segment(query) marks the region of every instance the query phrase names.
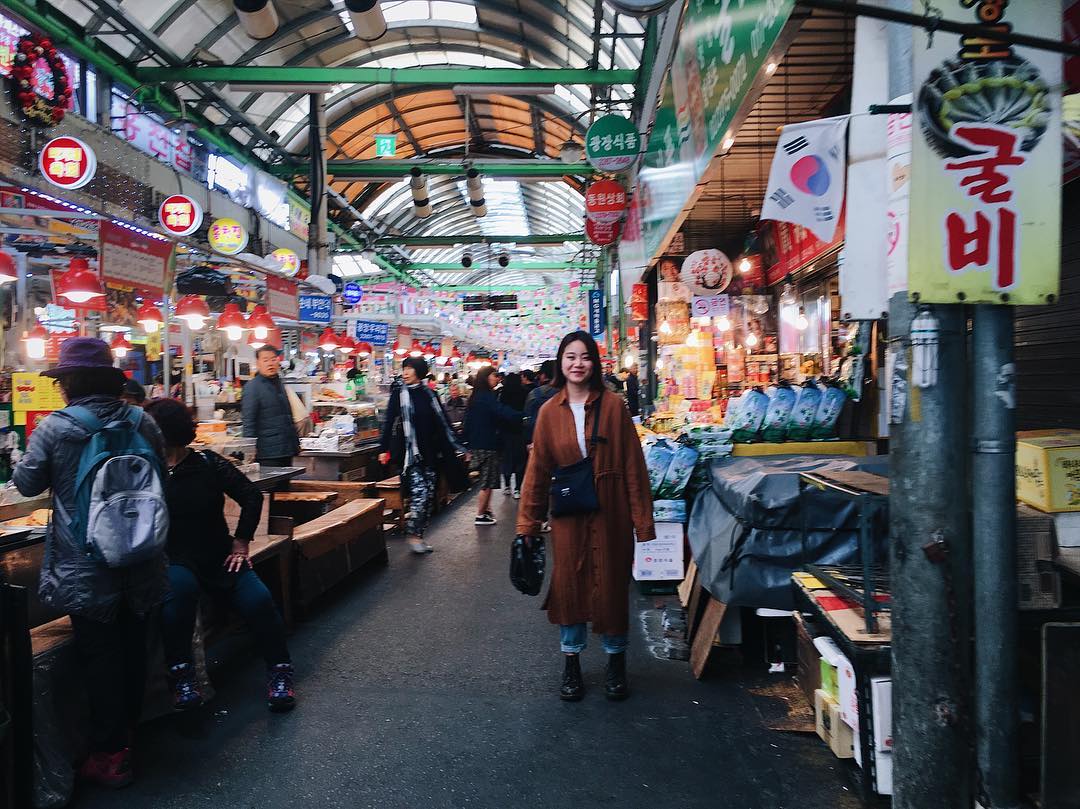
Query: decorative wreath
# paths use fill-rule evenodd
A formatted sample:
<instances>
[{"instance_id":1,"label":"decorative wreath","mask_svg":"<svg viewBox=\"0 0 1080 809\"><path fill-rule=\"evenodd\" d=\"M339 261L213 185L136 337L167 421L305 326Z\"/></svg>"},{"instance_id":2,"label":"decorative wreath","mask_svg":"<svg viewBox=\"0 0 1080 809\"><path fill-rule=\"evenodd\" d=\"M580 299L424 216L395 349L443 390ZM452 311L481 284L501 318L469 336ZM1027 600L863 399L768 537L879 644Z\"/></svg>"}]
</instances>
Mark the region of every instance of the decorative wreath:
<instances>
[{"instance_id":1,"label":"decorative wreath","mask_svg":"<svg viewBox=\"0 0 1080 809\"><path fill-rule=\"evenodd\" d=\"M21 111L26 121L35 126L45 128L62 122L72 95L72 88L65 64L49 38L36 34L29 34L19 39L12 70L12 93L14 106ZM35 64L43 58L52 72L53 88L53 97L50 101L38 95L32 88L32 78Z\"/></svg>"}]
</instances>

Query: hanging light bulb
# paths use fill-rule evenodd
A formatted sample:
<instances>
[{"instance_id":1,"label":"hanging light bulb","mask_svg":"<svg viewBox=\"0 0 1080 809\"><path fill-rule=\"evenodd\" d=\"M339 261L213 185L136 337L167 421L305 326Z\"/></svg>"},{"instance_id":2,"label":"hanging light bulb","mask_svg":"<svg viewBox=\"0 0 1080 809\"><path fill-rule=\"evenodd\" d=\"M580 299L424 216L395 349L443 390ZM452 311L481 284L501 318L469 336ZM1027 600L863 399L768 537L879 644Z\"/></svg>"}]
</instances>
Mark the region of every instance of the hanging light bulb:
<instances>
[{"instance_id":1,"label":"hanging light bulb","mask_svg":"<svg viewBox=\"0 0 1080 809\"><path fill-rule=\"evenodd\" d=\"M140 307L137 313L137 322L147 334L155 334L161 327L163 323L160 310L150 300L146 300Z\"/></svg>"},{"instance_id":2,"label":"hanging light bulb","mask_svg":"<svg viewBox=\"0 0 1080 809\"><path fill-rule=\"evenodd\" d=\"M753 266L752 261L747 257L743 257L738 263L738 268L740 273L744 274L748 273L752 270Z\"/></svg>"},{"instance_id":3,"label":"hanging light bulb","mask_svg":"<svg viewBox=\"0 0 1080 809\"><path fill-rule=\"evenodd\" d=\"M319 342L319 347L325 351L330 352L336 350L340 342L337 336L331 328L327 326L320 335Z\"/></svg>"},{"instance_id":4,"label":"hanging light bulb","mask_svg":"<svg viewBox=\"0 0 1080 809\"><path fill-rule=\"evenodd\" d=\"M752 331L746 335L745 342L746 346L750 348L754 348L758 345L759 341L758 337Z\"/></svg>"},{"instance_id":5,"label":"hanging light bulb","mask_svg":"<svg viewBox=\"0 0 1080 809\"><path fill-rule=\"evenodd\" d=\"M419 357L423 355L424 351L423 345L421 343L418 339L414 339L408 352L410 357Z\"/></svg>"},{"instance_id":6,"label":"hanging light bulb","mask_svg":"<svg viewBox=\"0 0 1080 809\"><path fill-rule=\"evenodd\" d=\"M99 276L89 269L88 260L81 258L73 258L70 263L68 271L64 273L57 279L58 295L74 303L85 303L95 298L105 296Z\"/></svg>"},{"instance_id":7,"label":"hanging light bulb","mask_svg":"<svg viewBox=\"0 0 1080 809\"><path fill-rule=\"evenodd\" d=\"M341 340L341 344L337 347L337 351L341 352L343 355L348 356L356 351L356 344L353 338L347 335Z\"/></svg>"},{"instance_id":8,"label":"hanging light bulb","mask_svg":"<svg viewBox=\"0 0 1080 809\"><path fill-rule=\"evenodd\" d=\"M23 340L25 347L27 358L33 360L39 360L44 359L46 350L46 342L48 338L48 334L45 328L39 323L32 328L24 337Z\"/></svg>"},{"instance_id":9,"label":"hanging light bulb","mask_svg":"<svg viewBox=\"0 0 1080 809\"><path fill-rule=\"evenodd\" d=\"M248 344L252 349L257 350L267 344L265 338L259 338L253 329L248 341Z\"/></svg>"},{"instance_id":10,"label":"hanging light bulb","mask_svg":"<svg viewBox=\"0 0 1080 809\"><path fill-rule=\"evenodd\" d=\"M210 315L209 308L203 299L196 295L190 294L185 296L178 302L176 312L177 318L184 320L192 330L199 330L203 328Z\"/></svg>"},{"instance_id":11,"label":"hanging light bulb","mask_svg":"<svg viewBox=\"0 0 1080 809\"><path fill-rule=\"evenodd\" d=\"M809 321L806 314L804 306L799 306L798 315L795 322L795 325L798 330L803 331L807 329L809 325Z\"/></svg>"},{"instance_id":12,"label":"hanging light bulb","mask_svg":"<svg viewBox=\"0 0 1080 809\"><path fill-rule=\"evenodd\" d=\"M732 325L729 318L726 315L718 317L715 321L716 328L723 332L730 331L732 327Z\"/></svg>"},{"instance_id":13,"label":"hanging light bulb","mask_svg":"<svg viewBox=\"0 0 1080 809\"><path fill-rule=\"evenodd\" d=\"M244 318L236 303L227 303L219 318L217 326L219 330L224 331L228 339L232 341L237 341L241 339L244 331Z\"/></svg>"},{"instance_id":14,"label":"hanging light bulb","mask_svg":"<svg viewBox=\"0 0 1080 809\"><path fill-rule=\"evenodd\" d=\"M13 257L6 252L0 251L0 284L17 280L17 269Z\"/></svg>"},{"instance_id":15,"label":"hanging light bulb","mask_svg":"<svg viewBox=\"0 0 1080 809\"><path fill-rule=\"evenodd\" d=\"M114 336L111 342L110 347L114 356L118 359L125 359L132 346L125 332L117 332Z\"/></svg>"},{"instance_id":16,"label":"hanging light bulb","mask_svg":"<svg viewBox=\"0 0 1080 809\"><path fill-rule=\"evenodd\" d=\"M371 356L373 352L373 348L370 343L362 341L356 344L356 353L362 358Z\"/></svg>"},{"instance_id":17,"label":"hanging light bulb","mask_svg":"<svg viewBox=\"0 0 1080 809\"><path fill-rule=\"evenodd\" d=\"M260 304L254 306L247 320L247 328L251 329L258 340L265 342L270 330L274 328L274 324L272 319L267 312L264 306Z\"/></svg>"},{"instance_id":18,"label":"hanging light bulb","mask_svg":"<svg viewBox=\"0 0 1080 809\"><path fill-rule=\"evenodd\" d=\"M672 334L672 328L666 317L664 318L661 323L659 330L660 330L661 334L668 335Z\"/></svg>"}]
</instances>

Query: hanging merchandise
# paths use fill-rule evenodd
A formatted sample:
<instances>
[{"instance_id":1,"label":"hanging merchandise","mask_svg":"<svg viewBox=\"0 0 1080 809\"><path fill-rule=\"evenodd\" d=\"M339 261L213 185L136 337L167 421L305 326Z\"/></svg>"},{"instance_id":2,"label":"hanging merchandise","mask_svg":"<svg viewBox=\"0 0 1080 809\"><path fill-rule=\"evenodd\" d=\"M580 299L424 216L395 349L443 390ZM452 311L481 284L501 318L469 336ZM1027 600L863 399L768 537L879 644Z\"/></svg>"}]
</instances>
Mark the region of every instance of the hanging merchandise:
<instances>
[{"instance_id":1,"label":"hanging merchandise","mask_svg":"<svg viewBox=\"0 0 1080 809\"><path fill-rule=\"evenodd\" d=\"M158 218L163 229L173 236L182 237L192 234L201 227L203 218L203 210L199 203L191 197L181 194L175 194L166 198L159 207Z\"/></svg>"},{"instance_id":2,"label":"hanging merchandise","mask_svg":"<svg viewBox=\"0 0 1080 809\"><path fill-rule=\"evenodd\" d=\"M731 282L734 272L732 263L725 253L717 249L709 249L693 252L683 261L680 277L682 282L691 290L692 294L702 296L715 295L724 291Z\"/></svg>"},{"instance_id":3,"label":"hanging merchandise","mask_svg":"<svg viewBox=\"0 0 1080 809\"><path fill-rule=\"evenodd\" d=\"M614 180L604 179L591 184L586 188L585 203L586 217L600 224L609 224L617 222L623 217L627 206L627 197L625 189L622 184Z\"/></svg>"},{"instance_id":4,"label":"hanging merchandise","mask_svg":"<svg viewBox=\"0 0 1080 809\"><path fill-rule=\"evenodd\" d=\"M218 297L228 297L233 295L235 291L232 281L227 274L207 265L200 265L192 268L178 275L176 281L176 291L182 295L191 294Z\"/></svg>"},{"instance_id":5,"label":"hanging merchandise","mask_svg":"<svg viewBox=\"0 0 1080 809\"><path fill-rule=\"evenodd\" d=\"M294 277L298 274L300 267L300 256L294 251L287 248L278 248L271 253L269 257L272 260L278 265L283 275L290 278Z\"/></svg>"},{"instance_id":6,"label":"hanging merchandise","mask_svg":"<svg viewBox=\"0 0 1080 809\"><path fill-rule=\"evenodd\" d=\"M48 141L40 152L38 163L39 169L44 178L53 185L66 190L73 190L81 188L88 184L95 176L97 164L96 156L93 150L81 140L68 136L61 136Z\"/></svg>"},{"instance_id":7,"label":"hanging merchandise","mask_svg":"<svg viewBox=\"0 0 1080 809\"><path fill-rule=\"evenodd\" d=\"M215 251L224 255L235 255L243 251L248 243L248 234L245 228L235 219L227 218L219 218L210 225L208 239L210 245Z\"/></svg>"},{"instance_id":8,"label":"hanging merchandise","mask_svg":"<svg viewBox=\"0 0 1080 809\"><path fill-rule=\"evenodd\" d=\"M588 128L585 139L586 159L597 170L605 172L620 172L630 167L636 161L641 140L633 122L623 116L615 114L608 114L596 119Z\"/></svg>"},{"instance_id":9,"label":"hanging merchandise","mask_svg":"<svg viewBox=\"0 0 1080 809\"><path fill-rule=\"evenodd\" d=\"M590 219L586 219L585 224L585 234L591 243L601 246L606 246L612 244L618 239L621 229L621 223L617 221L609 223L600 223Z\"/></svg>"},{"instance_id":10,"label":"hanging merchandise","mask_svg":"<svg viewBox=\"0 0 1080 809\"><path fill-rule=\"evenodd\" d=\"M14 56L14 64L11 68L11 85L12 105L30 125L41 128L51 127L63 120L67 109L71 106L73 90L70 77L63 59L49 38L31 32L19 40Z\"/></svg>"}]
</instances>

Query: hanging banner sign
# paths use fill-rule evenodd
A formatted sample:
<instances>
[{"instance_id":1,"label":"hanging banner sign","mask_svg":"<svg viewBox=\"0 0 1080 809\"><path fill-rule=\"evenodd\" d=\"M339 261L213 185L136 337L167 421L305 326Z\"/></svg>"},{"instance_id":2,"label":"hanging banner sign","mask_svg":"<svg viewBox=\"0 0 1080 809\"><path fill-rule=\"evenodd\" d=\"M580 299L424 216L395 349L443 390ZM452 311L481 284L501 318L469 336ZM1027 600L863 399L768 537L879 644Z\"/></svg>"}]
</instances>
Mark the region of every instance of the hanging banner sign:
<instances>
[{"instance_id":1,"label":"hanging banner sign","mask_svg":"<svg viewBox=\"0 0 1080 809\"><path fill-rule=\"evenodd\" d=\"M389 323L373 321L357 321L355 325L355 336L358 341L368 342L373 346L386 346L389 341Z\"/></svg>"},{"instance_id":2,"label":"hanging banner sign","mask_svg":"<svg viewBox=\"0 0 1080 809\"><path fill-rule=\"evenodd\" d=\"M727 289L731 282L734 271L732 263L725 253L717 249L710 249L693 252L684 260L680 274L681 281L691 290L692 294L703 296L715 295Z\"/></svg>"},{"instance_id":3,"label":"hanging banner sign","mask_svg":"<svg viewBox=\"0 0 1080 809\"><path fill-rule=\"evenodd\" d=\"M618 172L627 169L636 161L641 140L632 121L620 115L610 114L599 117L588 129L585 138L585 152L588 163L598 170L608 172Z\"/></svg>"},{"instance_id":4,"label":"hanging banner sign","mask_svg":"<svg viewBox=\"0 0 1080 809\"><path fill-rule=\"evenodd\" d=\"M299 321L304 322L327 324L331 323L333 312L333 300L330 296L303 294L299 296Z\"/></svg>"},{"instance_id":5,"label":"hanging banner sign","mask_svg":"<svg viewBox=\"0 0 1080 809\"><path fill-rule=\"evenodd\" d=\"M52 378L46 377L38 373L28 372L14 372L12 376L12 411L52 411L61 409L66 406L59 387Z\"/></svg>"},{"instance_id":6,"label":"hanging banner sign","mask_svg":"<svg viewBox=\"0 0 1080 809\"><path fill-rule=\"evenodd\" d=\"M274 317L295 321L299 319L299 308L297 286L295 282L272 275L266 275L267 294L266 303L269 314Z\"/></svg>"},{"instance_id":7,"label":"hanging banner sign","mask_svg":"<svg viewBox=\"0 0 1080 809\"><path fill-rule=\"evenodd\" d=\"M591 219L586 219L585 224L585 234L591 243L601 246L609 245L615 242L619 236L621 229L621 223L617 221L615 222L603 224L596 222Z\"/></svg>"},{"instance_id":8,"label":"hanging banner sign","mask_svg":"<svg viewBox=\"0 0 1080 809\"><path fill-rule=\"evenodd\" d=\"M293 250L286 248L280 248L273 251L269 257L278 264L283 274L291 278L296 276L300 269L300 265L301 261L299 255Z\"/></svg>"},{"instance_id":9,"label":"hanging banner sign","mask_svg":"<svg viewBox=\"0 0 1080 809\"><path fill-rule=\"evenodd\" d=\"M159 222L164 230L174 236L182 237L190 235L200 228L203 220L203 211L198 202L189 196L181 194L176 194L166 198L159 207Z\"/></svg>"},{"instance_id":10,"label":"hanging banner sign","mask_svg":"<svg viewBox=\"0 0 1080 809\"><path fill-rule=\"evenodd\" d=\"M916 27L914 31L914 106L909 255L909 295L913 301L932 303L1006 303L1012 305L1053 303L1059 295L1062 152L1061 113L1062 55L970 36L933 34ZM941 9L948 20L1004 27L1015 32L1059 42L1063 36L1060 7L1036 13L1020 5L985 1L948 0Z\"/></svg>"},{"instance_id":11,"label":"hanging banner sign","mask_svg":"<svg viewBox=\"0 0 1080 809\"><path fill-rule=\"evenodd\" d=\"M101 276L105 282L118 286L134 288L157 298L163 297L165 276L173 246L170 242L149 237L106 221L102 221L100 231L100 245L99 264Z\"/></svg>"},{"instance_id":12,"label":"hanging banner sign","mask_svg":"<svg viewBox=\"0 0 1080 809\"><path fill-rule=\"evenodd\" d=\"M627 209L627 197L625 189L618 181L604 179L594 182L587 187L585 205L586 216L599 224L611 224L619 221Z\"/></svg>"},{"instance_id":13,"label":"hanging banner sign","mask_svg":"<svg viewBox=\"0 0 1080 809\"><path fill-rule=\"evenodd\" d=\"M846 225L846 210L842 210L839 224L831 242L823 242L805 227L787 222L765 221L758 231L762 245L761 260L767 268L764 280L766 284L771 286L782 282L785 278L830 253L839 250L843 244Z\"/></svg>"},{"instance_id":14,"label":"hanging banner sign","mask_svg":"<svg viewBox=\"0 0 1080 809\"><path fill-rule=\"evenodd\" d=\"M95 154L91 148L79 139L68 136L61 136L47 142L39 155L39 170L46 180L55 186L68 190L78 189L88 184L95 176L97 163Z\"/></svg>"},{"instance_id":15,"label":"hanging banner sign","mask_svg":"<svg viewBox=\"0 0 1080 809\"><path fill-rule=\"evenodd\" d=\"M248 243L248 234L244 227L236 220L229 218L221 218L214 221L209 227L208 240L211 246L215 251L224 255L235 255L243 251Z\"/></svg>"},{"instance_id":16,"label":"hanging banner sign","mask_svg":"<svg viewBox=\"0 0 1080 809\"><path fill-rule=\"evenodd\" d=\"M589 310L588 317L590 334L595 337L603 334L605 330L604 315L603 291L595 289L589 291Z\"/></svg>"},{"instance_id":17,"label":"hanging banner sign","mask_svg":"<svg viewBox=\"0 0 1080 809\"><path fill-rule=\"evenodd\" d=\"M360 302L363 296L363 290L360 284L354 281L350 281L343 284L342 296L344 301L350 305L354 305Z\"/></svg>"}]
</instances>

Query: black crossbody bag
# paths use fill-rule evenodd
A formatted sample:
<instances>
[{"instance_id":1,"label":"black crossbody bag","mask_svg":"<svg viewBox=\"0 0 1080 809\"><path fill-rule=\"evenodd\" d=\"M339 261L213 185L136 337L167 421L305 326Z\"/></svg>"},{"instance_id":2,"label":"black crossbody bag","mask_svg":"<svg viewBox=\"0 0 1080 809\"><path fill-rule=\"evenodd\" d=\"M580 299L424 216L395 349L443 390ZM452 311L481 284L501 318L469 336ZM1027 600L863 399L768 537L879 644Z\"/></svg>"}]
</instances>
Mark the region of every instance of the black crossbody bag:
<instances>
[{"instance_id":1,"label":"black crossbody bag","mask_svg":"<svg viewBox=\"0 0 1080 809\"><path fill-rule=\"evenodd\" d=\"M603 396L602 392L596 401L592 433L586 457L570 465L558 467L553 471L550 491L551 497L551 516L556 517L593 513L599 510L599 504L595 484L593 458L592 454L597 444L602 440L598 436L601 403Z\"/></svg>"}]
</instances>

